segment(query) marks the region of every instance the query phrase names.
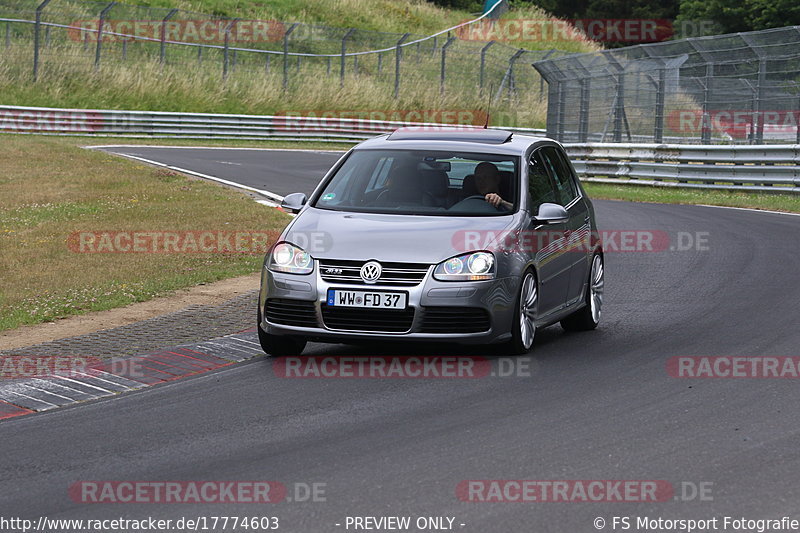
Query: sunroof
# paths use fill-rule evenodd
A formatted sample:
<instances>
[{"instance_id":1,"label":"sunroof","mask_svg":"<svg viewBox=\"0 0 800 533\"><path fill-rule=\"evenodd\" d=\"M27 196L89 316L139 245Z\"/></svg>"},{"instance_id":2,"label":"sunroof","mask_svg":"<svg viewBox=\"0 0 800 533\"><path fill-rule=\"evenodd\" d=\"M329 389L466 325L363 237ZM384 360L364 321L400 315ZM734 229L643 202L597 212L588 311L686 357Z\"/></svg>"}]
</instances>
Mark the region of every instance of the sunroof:
<instances>
[{"instance_id":1,"label":"sunroof","mask_svg":"<svg viewBox=\"0 0 800 533\"><path fill-rule=\"evenodd\" d=\"M467 142L491 144L502 144L508 142L511 138L512 132L494 129L472 128L455 128L449 129L445 128L429 129L424 129L416 127L408 127L395 130L386 140L407 140L448 141Z\"/></svg>"}]
</instances>

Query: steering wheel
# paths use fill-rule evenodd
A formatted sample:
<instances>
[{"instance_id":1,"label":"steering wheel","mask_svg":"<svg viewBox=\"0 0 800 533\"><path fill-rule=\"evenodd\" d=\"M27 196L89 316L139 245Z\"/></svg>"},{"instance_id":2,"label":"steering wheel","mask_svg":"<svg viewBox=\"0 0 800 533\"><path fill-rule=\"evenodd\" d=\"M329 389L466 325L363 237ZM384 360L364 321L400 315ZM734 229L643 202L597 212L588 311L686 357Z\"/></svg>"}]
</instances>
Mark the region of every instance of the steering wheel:
<instances>
[{"instance_id":1,"label":"steering wheel","mask_svg":"<svg viewBox=\"0 0 800 533\"><path fill-rule=\"evenodd\" d=\"M485 201L485 195L472 195L460 201L465 201L475 199L479 199Z\"/></svg>"}]
</instances>

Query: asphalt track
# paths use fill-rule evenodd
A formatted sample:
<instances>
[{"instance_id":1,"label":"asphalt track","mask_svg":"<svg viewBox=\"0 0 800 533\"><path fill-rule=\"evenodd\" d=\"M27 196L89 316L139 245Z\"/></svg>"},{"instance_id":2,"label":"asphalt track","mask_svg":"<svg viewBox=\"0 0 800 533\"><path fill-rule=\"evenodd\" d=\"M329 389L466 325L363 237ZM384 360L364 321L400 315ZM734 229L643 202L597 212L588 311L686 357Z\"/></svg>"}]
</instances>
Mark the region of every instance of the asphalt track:
<instances>
[{"instance_id":1,"label":"asphalt track","mask_svg":"<svg viewBox=\"0 0 800 533\"><path fill-rule=\"evenodd\" d=\"M706 233L707 246L681 251L607 253L606 297L601 327L593 333L566 334L557 326L538 331L535 351L526 359L531 375L469 379L287 379L276 376L273 359L264 358L152 389L0 423L1 460L0 515L36 518L171 518L209 516L278 516L283 532L345 531L346 516L450 516L456 530L479 532L591 532L596 517L603 517L609 532L617 516L687 519L731 516L753 518L800 517L800 411L796 379L675 379L665 369L672 356L800 356L797 261L800 221L798 217L703 207L596 201L598 219L603 230L664 230L677 244L678 234ZM325 483L325 501L255 504L81 504L69 499L67 487L79 480L276 480L291 488L294 483ZM305 153L132 148L127 151L210 175L231 166L229 178L278 193L309 190L337 156ZM668 480L677 490L678 501L639 503L460 502L455 490L461 480ZM486 354L479 348L392 345L353 347L311 344L307 354ZM681 501L681 482L713 484L706 500ZM495 369L512 361L492 356Z\"/></svg>"}]
</instances>

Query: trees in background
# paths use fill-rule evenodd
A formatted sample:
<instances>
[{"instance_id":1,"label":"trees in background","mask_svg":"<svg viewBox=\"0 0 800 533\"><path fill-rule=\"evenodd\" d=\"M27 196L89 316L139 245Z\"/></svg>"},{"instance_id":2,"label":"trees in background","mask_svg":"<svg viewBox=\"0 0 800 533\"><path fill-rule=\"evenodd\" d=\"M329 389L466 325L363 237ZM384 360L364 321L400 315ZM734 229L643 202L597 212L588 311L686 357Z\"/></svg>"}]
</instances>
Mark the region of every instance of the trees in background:
<instances>
[{"instance_id":1,"label":"trees in background","mask_svg":"<svg viewBox=\"0 0 800 533\"><path fill-rule=\"evenodd\" d=\"M800 25L800 1L796 0L511 0L511 6L536 5L559 18L576 19L665 19L676 21L676 30L681 26L711 29L718 33L727 33L756 30L794 25ZM473 12L480 12L483 6L483 0L428 0L444 7L464 9Z\"/></svg>"},{"instance_id":2,"label":"trees in background","mask_svg":"<svg viewBox=\"0 0 800 533\"><path fill-rule=\"evenodd\" d=\"M796 25L800 24L800 3L794 0L681 0L680 5L679 20L685 21L712 20L718 25L721 33L731 33Z\"/></svg>"}]
</instances>

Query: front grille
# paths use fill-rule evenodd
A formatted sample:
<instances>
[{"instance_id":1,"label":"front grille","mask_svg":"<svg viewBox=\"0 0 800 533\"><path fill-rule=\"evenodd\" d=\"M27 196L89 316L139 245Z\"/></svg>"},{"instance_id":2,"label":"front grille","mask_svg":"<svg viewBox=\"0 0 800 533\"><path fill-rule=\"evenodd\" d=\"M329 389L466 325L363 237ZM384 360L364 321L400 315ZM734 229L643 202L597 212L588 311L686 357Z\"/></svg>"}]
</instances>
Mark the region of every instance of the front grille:
<instances>
[{"instance_id":1,"label":"front grille","mask_svg":"<svg viewBox=\"0 0 800 533\"><path fill-rule=\"evenodd\" d=\"M317 317L313 301L309 301L289 299L267 299L265 306L265 316L267 321L274 324L278 324L303 327L318 327Z\"/></svg>"},{"instance_id":2,"label":"front grille","mask_svg":"<svg viewBox=\"0 0 800 533\"><path fill-rule=\"evenodd\" d=\"M414 308L410 307L403 310L351 308L322 305L321 308L324 325L330 329L375 332L404 333L410 330L414 316Z\"/></svg>"},{"instance_id":3,"label":"front grille","mask_svg":"<svg viewBox=\"0 0 800 533\"><path fill-rule=\"evenodd\" d=\"M419 284L424 278L429 268L428 264L413 263L381 262L382 272L380 277L374 285L387 285L414 286ZM333 282L364 285L365 284L360 275L360 269L368 261L333 260L319 259L320 274L323 280Z\"/></svg>"},{"instance_id":4,"label":"front grille","mask_svg":"<svg viewBox=\"0 0 800 533\"><path fill-rule=\"evenodd\" d=\"M485 309L464 307L425 307L422 318L421 331L425 333L475 333L490 330L490 318L488 313Z\"/></svg>"}]
</instances>

